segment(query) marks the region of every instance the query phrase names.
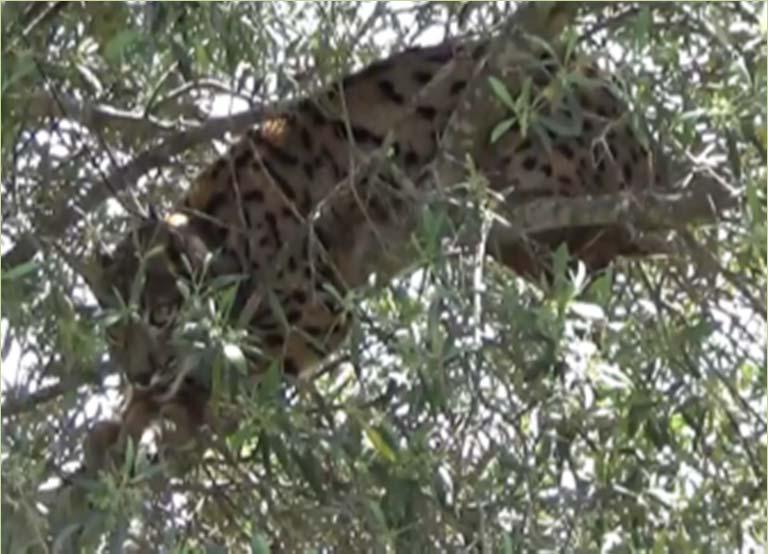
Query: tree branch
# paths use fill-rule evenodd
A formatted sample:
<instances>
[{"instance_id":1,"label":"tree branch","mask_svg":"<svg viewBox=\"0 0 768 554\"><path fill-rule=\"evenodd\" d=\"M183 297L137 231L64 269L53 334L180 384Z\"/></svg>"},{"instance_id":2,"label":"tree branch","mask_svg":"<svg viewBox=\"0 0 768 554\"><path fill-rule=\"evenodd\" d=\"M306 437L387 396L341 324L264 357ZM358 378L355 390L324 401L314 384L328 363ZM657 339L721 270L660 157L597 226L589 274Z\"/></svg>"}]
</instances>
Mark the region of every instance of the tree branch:
<instances>
[{"instance_id":1,"label":"tree branch","mask_svg":"<svg viewBox=\"0 0 768 554\"><path fill-rule=\"evenodd\" d=\"M55 384L45 387L32 393L15 396L7 396L4 401L1 409L3 417L15 416L32 410L43 404L55 399L70 391L77 389L85 381L61 381Z\"/></svg>"},{"instance_id":2,"label":"tree branch","mask_svg":"<svg viewBox=\"0 0 768 554\"><path fill-rule=\"evenodd\" d=\"M274 114L274 111L260 108L229 116L213 118L196 128L178 132L170 136L158 145L144 151L126 165L114 169L105 177L103 186L91 186L80 198L76 206L62 207L54 216L39 216L34 225L36 233L26 233L19 237L11 250L2 256L2 267L9 268L30 261L40 249L40 237L60 238L71 225L82 218L82 214L92 211L115 192L121 192L135 185L139 178L150 170L167 164L169 159L199 144L206 143L222 136L227 132L240 133L252 125Z\"/></svg>"},{"instance_id":3,"label":"tree branch","mask_svg":"<svg viewBox=\"0 0 768 554\"><path fill-rule=\"evenodd\" d=\"M114 372L114 367L108 363L102 363L97 366L94 371L71 373L67 373L62 376L63 370L58 366L58 362L50 362L41 369L34 372L36 374L57 375L61 376L58 382L29 393L25 387L14 387L3 391L3 401L0 410L2 417L14 416L31 411L48 402L55 400L63 395L84 385L99 386L109 374Z\"/></svg>"},{"instance_id":4,"label":"tree branch","mask_svg":"<svg viewBox=\"0 0 768 554\"><path fill-rule=\"evenodd\" d=\"M85 101L79 101L70 95L60 92L54 95L47 91L43 91L27 96L10 99L24 106L25 114L36 119L48 117L63 117L74 120L97 134L105 129L116 130L132 139L151 136L159 132L166 133L174 129L171 124L149 117L144 117L142 113L125 111L103 104L95 104Z\"/></svg>"},{"instance_id":5,"label":"tree branch","mask_svg":"<svg viewBox=\"0 0 768 554\"><path fill-rule=\"evenodd\" d=\"M625 191L617 193L590 197L564 198L555 197L536 200L522 205L516 202L507 202L508 207L502 210L502 214L510 221L515 229L520 229L529 234L533 234L549 230L585 226L608 226L620 224L629 224L643 231L671 230L684 226L714 222L724 210L736 207L738 203L737 197L714 181L703 177L697 179L690 188L680 192L665 194L653 191Z\"/></svg>"}]
</instances>

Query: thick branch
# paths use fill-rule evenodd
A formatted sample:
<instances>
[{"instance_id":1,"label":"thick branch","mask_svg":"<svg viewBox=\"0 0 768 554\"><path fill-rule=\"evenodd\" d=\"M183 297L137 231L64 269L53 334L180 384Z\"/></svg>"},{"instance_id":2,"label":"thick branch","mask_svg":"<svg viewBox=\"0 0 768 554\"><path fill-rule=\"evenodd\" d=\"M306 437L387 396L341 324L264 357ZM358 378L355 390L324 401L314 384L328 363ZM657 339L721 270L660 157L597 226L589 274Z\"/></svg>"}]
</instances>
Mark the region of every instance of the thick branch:
<instances>
[{"instance_id":1,"label":"thick branch","mask_svg":"<svg viewBox=\"0 0 768 554\"><path fill-rule=\"evenodd\" d=\"M659 239L660 233L681 229L690 226L717 222L723 211L737 206L737 198L711 180L703 178L685 192L665 194L648 192L637 194L622 192L594 197L565 198L555 197L534 200L524 203L511 202L496 209L503 221L494 222L488 239L496 246L521 244L527 236L554 230L567 234L569 230L584 227L618 228L631 227L633 235L637 235L637 244L659 253L665 252L665 241ZM361 266L359 282L351 284L357 286L366 283L370 275L377 274L379 282L384 282L418 261L418 252L407 237L416 227L416 213L399 220L397 228L380 228L377 235L386 237L386 241L376 240L373 235L360 228L364 223L349 223L350 234L356 236L355 254ZM422 207L427 203L423 200L412 203ZM462 243L473 239L469 237L458 237Z\"/></svg>"},{"instance_id":2,"label":"thick branch","mask_svg":"<svg viewBox=\"0 0 768 554\"><path fill-rule=\"evenodd\" d=\"M516 203L501 211L515 228L531 234L549 230L585 226L608 226L620 224L629 224L642 231L670 230L684 226L715 222L724 210L735 207L738 201L737 197L711 180L701 178L693 183L690 188L678 193L663 194L651 191L637 192L630 191L592 197L560 198L555 197L537 200L521 205Z\"/></svg>"},{"instance_id":3,"label":"thick branch","mask_svg":"<svg viewBox=\"0 0 768 554\"><path fill-rule=\"evenodd\" d=\"M83 213L91 212L114 193L122 192L135 185L139 178L150 170L167 164L169 159L201 143L207 143L222 136L226 132L239 133L271 114L263 109L257 109L230 116L214 118L196 128L179 132L170 136L161 143L144 151L126 165L113 170L105 178L106 183L93 186L79 199L76 206L62 207L53 217L40 217L35 223L36 233L27 233L18 238L13 248L2 257L2 267L9 268L30 261L39 250L39 237L60 238L70 226L81 218Z\"/></svg>"},{"instance_id":4,"label":"thick branch","mask_svg":"<svg viewBox=\"0 0 768 554\"><path fill-rule=\"evenodd\" d=\"M68 392L76 389L83 382L68 382L66 383L62 381L22 396L11 396L6 398L2 405L2 413L3 417L13 416L33 410L42 404L46 403L59 397Z\"/></svg>"},{"instance_id":5,"label":"thick branch","mask_svg":"<svg viewBox=\"0 0 768 554\"><path fill-rule=\"evenodd\" d=\"M69 95L60 92L54 95L47 91L43 91L15 100L24 106L25 114L36 119L47 117L63 117L76 121L85 127L95 132L101 132L105 129L115 130L131 138L140 137L148 137L155 133L172 131L172 127L153 118L145 118L142 113L138 113L121 110L102 104L96 104L85 101L80 101Z\"/></svg>"},{"instance_id":6,"label":"thick branch","mask_svg":"<svg viewBox=\"0 0 768 554\"><path fill-rule=\"evenodd\" d=\"M95 371L68 373L56 383L36 390L30 393L24 387L12 388L4 390L1 410L3 418L22 414L37 409L43 404L57 399L69 392L73 391L84 385L96 386L103 382L106 376L113 372L114 368L110 364L104 363L96 367ZM56 362L52 362L34 372L41 374L62 375L63 371Z\"/></svg>"}]
</instances>

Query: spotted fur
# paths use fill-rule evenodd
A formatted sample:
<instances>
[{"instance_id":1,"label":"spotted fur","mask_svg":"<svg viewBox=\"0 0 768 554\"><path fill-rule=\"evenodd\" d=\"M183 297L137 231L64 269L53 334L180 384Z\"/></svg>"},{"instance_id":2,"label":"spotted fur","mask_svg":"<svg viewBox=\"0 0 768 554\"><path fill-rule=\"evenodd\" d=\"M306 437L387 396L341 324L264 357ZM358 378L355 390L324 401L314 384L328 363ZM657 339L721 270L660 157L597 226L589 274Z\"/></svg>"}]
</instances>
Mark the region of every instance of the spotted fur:
<instances>
[{"instance_id":1,"label":"spotted fur","mask_svg":"<svg viewBox=\"0 0 768 554\"><path fill-rule=\"evenodd\" d=\"M146 221L119 245L114 256L105 259L102 281L127 299L141 266L147 275L139 300L140 319L116 326L114 355L132 380L146 384L180 355L169 346L174 311L183 301L175 280L189 279L211 259L206 276L237 274L241 276L231 317L257 338L267 353L280 360L285 373L301 375L339 346L349 328L348 316L339 300L348 288L360 283L352 233L363 231L333 222L349 222L343 203L333 204L337 195L349 197L349 183L354 183L371 217L380 222L397 215L397 194L390 195L389 205L377 199L376 190L401 186L391 165L418 187L427 181L426 165L435 158L443 131L476 72L483 45L460 46L447 44L413 49L374 64L343 79L315 97L307 98L251 131L200 174L174 214L163 221ZM517 67L505 84L514 97L528 76L533 76L532 98L544 93L540 113L578 129L568 137L546 129L545 136L513 126L497 143L485 149L478 164L493 188L516 200L549 195L573 196L652 186L655 178L652 156L630 129L621 103L592 68L579 70L583 79L574 87L556 88L558 72L574 70L530 55L531 65ZM564 240L578 256L581 252L593 267L600 267L621 252L614 244L595 248L595 229L547 233L532 238L549 250ZM492 254L521 274L534 275L540 270L539 260L526 248L510 247ZM325 207L326 224L312 225L320 208ZM148 250L156 254L139 263ZM374 160L366 159L366 153L380 156Z\"/></svg>"}]
</instances>

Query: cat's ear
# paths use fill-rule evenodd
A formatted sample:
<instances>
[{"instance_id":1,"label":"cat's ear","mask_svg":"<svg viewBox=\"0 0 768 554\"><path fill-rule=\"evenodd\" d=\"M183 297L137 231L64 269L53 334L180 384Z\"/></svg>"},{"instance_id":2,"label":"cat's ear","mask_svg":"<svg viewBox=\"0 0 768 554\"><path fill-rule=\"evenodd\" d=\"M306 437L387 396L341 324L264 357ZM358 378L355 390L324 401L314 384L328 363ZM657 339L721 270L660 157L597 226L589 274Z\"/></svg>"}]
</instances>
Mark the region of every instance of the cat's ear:
<instances>
[{"instance_id":1,"label":"cat's ear","mask_svg":"<svg viewBox=\"0 0 768 554\"><path fill-rule=\"evenodd\" d=\"M109 304L111 288L106 277L113 266L115 262L113 255L105 249L99 244L93 254L82 265L80 269L81 274L99 303L103 306Z\"/></svg>"},{"instance_id":2,"label":"cat's ear","mask_svg":"<svg viewBox=\"0 0 768 554\"><path fill-rule=\"evenodd\" d=\"M160 220L160 219L156 206L153 204L149 204L148 207L147 215L147 219L152 222L156 222Z\"/></svg>"},{"instance_id":3,"label":"cat's ear","mask_svg":"<svg viewBox=\"0 0 768 554\"><path fill-rule=\"evenodd\" d=\"M169 246L173 252L185 256L192 265L192 270L197 271L202 270L205 263L210 254L210 250L203 239L196 233L194 228L190 223L189 217L181 213L173 213L166 217L164 221L167 226L166 228L170 236L170 242Z\"/></svg>"}]
</instances>

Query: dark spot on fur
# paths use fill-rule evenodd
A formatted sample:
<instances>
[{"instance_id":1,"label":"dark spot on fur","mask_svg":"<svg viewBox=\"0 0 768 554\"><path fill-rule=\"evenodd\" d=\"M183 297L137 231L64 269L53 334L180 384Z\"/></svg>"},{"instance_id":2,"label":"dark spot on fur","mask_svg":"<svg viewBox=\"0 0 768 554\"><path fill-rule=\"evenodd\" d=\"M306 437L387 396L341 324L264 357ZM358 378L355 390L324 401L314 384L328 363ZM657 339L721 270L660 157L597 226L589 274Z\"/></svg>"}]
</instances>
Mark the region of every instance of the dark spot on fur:
<instances>
[{"instance_id":1,"label":"dark spot on fur","mask_svg":"<svg viewBox=\"0 0 768 554\"><path fill-rule=\"evenodd\" d=\"M342 87L346 89L354 85L359 82L368 80L371 77L377 74L382 73L392 68L392 62L385 60L383 61L375 62L355 74L345 77L342 81Z\"/></svg>"},{"instance_id":2,"label":"dark spot on fur","mask_svg":"<svg viewBox=\"0 0 768 554\"><path fill-rule=\"evenodd\" d=\"M484 43L480 43L473 51L472 54L472 58L476 61L480 59L487 51L488 46Z\"/></svg>"},{"instance_id":3,"label":"dark spot on fur","mask_svg":"<svg viewBox=\"0 0 768 554\"><path fill-rule=\"evenodd\" d=\"M348 140L350 132L355 142L361 145L367 144L376 147L382 143L382 138L367 129L363 127L352 125L348 126L342 121L335 121L333 124L334 128L334 132L337 137L341 139Z\"/></svg>"},{"instance_id":4,"label":"dark spot on fur","mask_svg":"<svg viewBox=\"0 0 768 554\"><path fill-rule=\"evenodd\" d=\"M450 87L449 92L451 95L455 95L459 93L465 89L467 84L467 82L463 80L461 80L454 82Z\"/></svg>"},{"instance_id":5,"label":"dark spot on fur","mask_svg":"<svg viewBox=\"0 0 768 554\"><path fill-rule=\"evenodd\" d=\"M406 166L414 166L419 164L419 157L415 151L410 150L405 153L404 158L404 162Z\"/></svg>"},{"instance_id":6,"label":"dark spot on fur","mask_svg":"<svg viewBox=\"0 0 768 554\"><path fill-rule=\"evenodd\" d=\"M552 168L550 164L546 163L541 166L542 173L543 172L546 177L551 177L552 175Z\"/></svg>"},{"instance_id":7,"label":"dark spot on fur","mask_svg":"<svg viewBox=\"0 0 768 554\"><path fill-rule=\"evenodd\" d=\"M301 305L305 304L307 300L307 296L305 292L301 290L296 290L292 292L291 298L300 305Z\"/></svg>"},{"instance_id":8,"label":"dark spot on fur","mask_svg":"<svg viewBox=\"0 0 768 554\"><path fill-rule=\"evenodd\" d=\"M336 120L331 123L332 130L335 137L344 140L348 138L347 128L344 122L339 120Z\"/></svg>"},{"instance_id":9,"label":"dark spot on fur","mask_svg":"<svg viewBox=\"0 0 768 554\"><path fill-rule=\"evenodd\" d=\"M203 210L205 212L209 214L214 214L220 206L227 202L227 196L224 192L218 191L210 196L206 205Z\"/></svg>"},{"instance_id":10,"label":"dark spot on fur","mask_svg":"<svg viewBox=\"0 0 768 554\"><path fill-rule=\"evenodd\" d=\"M320 126L325 124L327 120L326 118L320 110L312 101L308 100L304 100L299 104L298 108L301 113L306 115L311 118L312 122L316 125Z\"/></svg>"},{"instance_id":11,"label":"dark spot on fur","mask_svg":"<svg viewBox=\"0 0 768 554\"><path fill-rule=\"evenodd\" d=\"M608 146L612 157L614 161L618 161L618 152L614 144L609 142Z\"/></svg>"},{"instance_id":12,"label":"dark spot on fur","mask_svg":"<svg viewBox=\"0 0 768 554\"><path fill-rule=\"evenodd\" d=\"M556 145L557 150L559 151L569 160L573 158L574 154L573 150L566 144L561 143Z\"/></svg>"},{"instance_id":13,"label":"dark spot on fur","mask_svg":"<svg viewBox=\"0 0 768 554\"><path fill-rule=\"evenodd\" d=\"M378 135L367 129L361 127L353 126L352 130L356 140L359 143L368 144L377 147L381 145L383 141L382 137Z\"/></svg>"},{"instance_id":14,"label":"dark spot on fur","mask_svg":"<svg viewBox=\"0 0 768 554\"><path fill-rule=\"evenodd\" d=\"M302 198L300 208L300 213L305 216L306 216L310 213L312 206L310 194L308 188L304 188L302 192Z\"/></svg>"},{"instance_id":15,"label":"dark spot on fur","mask_svg":"<svg viewBox=\"0 0 768 554\"><path fill-rule=\"evenodd\" d=\"M322 327L309 325L304 327L303 326L303 330L307 332L311 336L317 338L324 337L326 330Z\"/></svg>"},{"instance_id":16,"label":"dark spot on fur","mask_svg":"<svg viewBox=\"0 0 768 554\"><path fill-rule=\"evenodd\" d=\"M269 333L264 338L264 343L271 347L274 347L282 345L284 341L283 335L274 333Z\"/></svg>"},{"instance_id":17,"label":"dark spot on fur","mask_svg":"<svg viewBox=\"0 0 768 554\"><path fill-rule=\"evenodd\" d=\"M453 49L451 45L446 44L430 48L425 51L429 53L424 57L427 61L440 64L443 64L451 60L453 56Z\"/></svg>"},{"instance_id":18,"label":"dark spot on fur","mask_svg":"<svg viewBox=\"0 0 768 554\"><path fill-rule=\"evenodd\" d=\"M241 169L242 167L246 165L251 158L250 151L245 150L239 154L234 160L234 164L237 169Z\"/></svg>"},{"instance_id":19,"label":"dark spot on fur","mask_svg":"<svg viewBox=\"0 0 768 554\"><path fill-rule=\"evenodd\" d=\"M429 106L419 106L415 109L419 116L429 121L433 121L437 114L437 110L433 107Z\"/></svg>"},{"instance_id":20,"label":"dark spot on fur","mask_svg":"<svg viewBox=\"0 0 768 554\"><path fill-rule=\"evenodd\" d=\"M251 189L244 192L243 196L243 200L248 201L253 201L258 203L263 202L264 198L264 194L261 190L257 188L258 189Z\"/></svg>"},{"instance_id":21,"label":"dark spot on fur","mask_svg":"<svg viewBox=\"0 0 768 554\"><path fill-rule=\"evenodd\" d=\"M265 214L265 219L274 239L276 244L280 244L280 235L279 230L277 224L277 219L274 213L267 211Z\"/></svg>"},{"instance_id":22,"label":"dark spot on fur","mask_svg":"<svg viewBox=\"0 0 768 554\"><path fill-rule=\"evenodd\" d=\"M623 164L623 173L624 179L628 185L631 183L633 174L631 164L627 162Z\"/></svg>"},{"instance_id":23,"label":"dark spot on fur","mask_svg":"<svg viewBox=\"0 0 768 554\"><path fill-rule=\"evenodd\" d=\"M311 136L309 132L306 128L302 127L300 133L302 143L305 149L312 151L312 141Z\"/></svg>"},{"instance_id":24,"label":"dark spot on fur","mask_svg":"<svg viewBox=\"0 0 768 554\"><path fill-rule=\"evenodd\" d=\"M293 376L297 376L299 373L299 369L295 361L292 358L288 357L283 361L283 369L286 374Z\"/></svg>"},{"instance_id":25,"label":"dark spot on fur","mask_svg":"<svg viewBox=\"0 0 768 554\"><path fill-rule=\"evenodd\" d=\"M519 153L532 147L533 144L531 139L528 137L521 142L517 146L515 149L515 152Z\"/></svg>"},{"instance_id":26,"label":"dark spot on fur","mask_svg":"<svg viewBox=\"0 0 768 554\"><path fill-rule=\"evenodd\" d=\"M536 168L537 162L536 158L534 156L530 156L526 158L525 158L522 164L523 168L528 171L532 171Z\"/></svg>"},{"instance_id":27,"label":"dark spot on fur","mask_svg":"<svg viewBox=\"0 0 768 554\"><path fill-rule=\"evenodd\" d=\"M562 175L557 178L559 182L567 187L572 187L573 183L572 179L571 178L567 176Z\"/></svg>"},{"instance_id":28,"label":"dark spot on fur","mask_svg":"<svg viewBox=\"0 0 768 554\"><path fill-rule=\"evenodd\" d=\"M383 221L387 219L386 217L387 213L385 209L380 200L374 197L369 201L368 206L370 213L375 221Z\"/></svg>"},{"instance_id":29,"label":"dark spot on fur","mask_svg":"<svg viewBox=\"0 0 768 554\"><path fill-rule=\"evenodd\" d=\"M227 236L227 229L215 221L208 218L196 217L192 220L194 228L204 241L207 244L216 247L225 241Z\"/></svg>"},{"instance_id":30,"label":"dark spot on fur","mask_svg":"<svg viewBox=\"0 0 768 554\"><path fill-rule=\"evenodd\" d=\"M287 198L292 201L296 201L296 196L294 191L289 182L265 159L263 163L270 176Z\"/></svg>"},{"instance_id":31,"label":"dark spot on fur","mask_svg":"<svg viewBox=\"0 0 768 554\"><path fill-rule=\"evenodd\" d=\"M415 71L412 75L414 81L421 85L425 85L431 81L433 75L429 72L423 71Z\"/></svg>"},{"instance_id":32,"label":"dark spot on fur","mask_svg":"<svg viewBox=\"0 0 768 554\"><path fill-rule=\"evenodd\" d=\"M211 169L211 178L216 179L219 173L225 170L226 166L226 162L222 159L218 159L213 165Z\"/></svg>"},{"instance_id":33,"label":"dark spot on fur","mask_svg":"<svg viewBox=\"0 0 768 554\"><path fill-rule=\"evenodd\" d=\"M585 119L583 123L583 130L588 133L592 131L593 127L593 125L589 119Z\"/></svg>"},{"instance_id":34,"label":"dark spot on fur","mask_svg":"<svg viewBox=\"0 0 768 554\"><path fill-rule=\"evenodd\" d=\"M322 161L329 163L333 171L334 175L336 179L342 179L342 172L340 168L332 154L328 148L324 146L321 152L321 157L316 158L316 167L320 167L322 165Z\"/></svg>"},{"instance_id":35,"label":"dark spot on fur","mask_svg":"<svg viewBox=\"0 0 768 554\"><path fill-rule=\"evenodd\" d=\"M293 311L289 311L286 315L286 319L288 323L292 325L295 324L300 321L302 317L302 313L300 311L292 310Z\"/></svg>"},{"instance_id":36,"label":"dark spot on fur","mask_svg":"<svg viewBox=\"0 0 768 554\"><path fill-rule=\"evenodd\" d=\"M250 212L247 210L243 209L242 212L243 217L247 228L250 229L253 227Z\"/></svg>"},{"instance_id":37,"label":"dark spot on fur","mask_svg":"<svg viewBox=\"0 0 768 554\"><path fill-rule=\"evenodd\" d=\"M400 105L404 103L404 97L395 90L395 86L391 81L387 80L380 80L378 83L379 90L381 91L385 98L395 103Z\"/></svg>"},{"instance_id":38,"label":"dark spot on fur","mask_svg":"<svg viewBox=\"0 0 768 554\"><path fill-rule=\"evenodd\" d=\"M307 178L311 180L312 179L314 178L314 168L312 164L306 161L303 165L303 169Z\"/></svg>"},{"instance_id":39,"label":"dark spot on fur","mask_svg":"<svg viewBox=\"0 0 768 554\"><path fill-rule=\"evenodd\" d=\"M315 233L315 237L325 250L329 250L331 242L329 237L326 232L322 229L317 228ZM328 271L328 268L322 265L321 270Z\"/></svg>"},{"instance_id":40,"label":"dark spot on fur","mask_svg":"<svg viewBox=\"0 0 768 554\"><path fill-rule=\"evenodd\" d=\"M298 164L298 160L296 156L284 150L270 141L266 140L261 140L259 143L271 157L286 165L294 166Z\"/></svg>"}]
</instances>

